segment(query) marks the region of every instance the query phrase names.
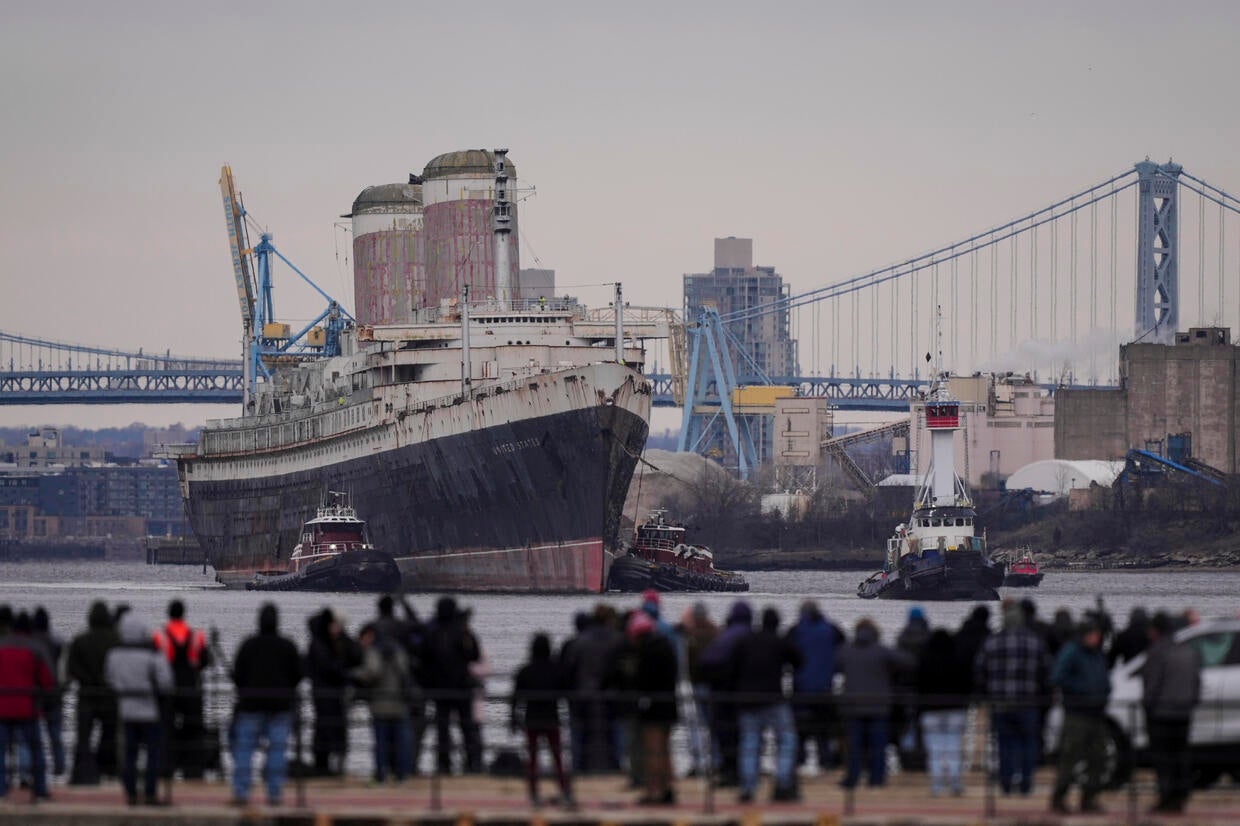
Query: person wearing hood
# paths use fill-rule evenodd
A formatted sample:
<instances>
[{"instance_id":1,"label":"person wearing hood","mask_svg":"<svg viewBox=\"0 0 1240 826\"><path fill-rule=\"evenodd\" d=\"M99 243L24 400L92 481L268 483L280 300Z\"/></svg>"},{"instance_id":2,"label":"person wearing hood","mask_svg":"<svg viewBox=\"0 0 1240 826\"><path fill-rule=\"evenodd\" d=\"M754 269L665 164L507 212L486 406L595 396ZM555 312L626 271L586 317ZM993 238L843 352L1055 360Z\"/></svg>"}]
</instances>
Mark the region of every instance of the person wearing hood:
<instances>
[{"instance_id":1,"label":"person wearing hood","mask_svg":"<svg viewBox=\"0 0 1240 826\"><path fill-rule=\"evenodd\" d=\"M709 685L712 697L708 716L719 760L719 786L736 786L739 782L738 754L739 750L739 726L737 705L726 696L731 692L732 673L731 668L733 652L739 641L751 633L753 618L751 606L745 600L737 600L731 607L723 629L711 644L703 651L699 663L699 672Z\"/></svg>"},{"instance_id":2,"label":"person wearing hood","mask_svg":"<svg viewBox=\"0 0 1240 826\"><path fill-rule=\"evenodd\" d=\"M917 667L915 685L920 704L920 724L927 755L927 772L930 776L932 795L937 796L947 787L957 796L963 793L961 778L961 748L971 685L968 665L958 659L957 647L950 633L944 629L935 629L922 648Z\"/></svg>"},{"instance_id":3,"label":"person wearing hood","mask_svg":"<svg viewBox=\"0 0 1240 826\"><path fill-rule=\"evenodd\" d=\"M541 803L538 791L538 754L540 742L545 742L552 758L562 795L562 802L567 808L573 805L572 791L564 765L562 753L559 702L563 694L563 676L558 664L552 657L550 639L545 633L537 633L531 640L529 660L518 671L514 682L510 708L510 727L513 732L524 730L527 746L527 782L531 804L536 807Z\"/></svg>"},{"instance_id":4,"label":"person wearing hood","mask_svg":"<svg viewBox=\"0 0 1240 826\"><path fill-rule=\"evenodd\" d=\"M633 748L641 753L641 779L645 782L646 792L639 802L643 805L669 805L675 803L670 756L670 733L678 718L676 698L678 676L678 661L676 652L670 640L658 631L655 621L644 610L632 613L625 630L632 651L633 672L627 688L636 696L635 717L639 737Z\"/></svg>"},{"instance_id":5,"label":"person wearing hood","mask_svg":"<svg viewBox=\"0 0 1240 826\"><path fill-rule=\"evenodd\" d=\"M972 664L991 633L989 625L990 615L990 610L988 606L982 604L975 606L956 634L955 638L958 654L958 659L962 662ZM972 666L969 671L972 678Z\"/></svg>"},{"instance_id":6,"label":"person wearing hood","mask_svg":"<svg viewBox=\"0 0 1240 826\"><path fill-rule=\"evenodd\" d=\"M595 607L588 625L579 635L572 647L565 651L561 664L567 688L576 696L569 704L579 706L581 752L573 754L574 770L586 773L602 773L616 770L620 764L616 723L616 705L599 696L605 681L624 644L624 637L618 628L615 608L601 603Z\"/></svg>"},{"instance_id":7,"label":"person wearing hood","mask_svg":"<svg viewBox=\"0 0 1240 826\"><path fill-rule=\"evenodd\" d=\"M853 641L843 647L838 656L836 670L844 676L844 688L841 697L841 711L848 723L848 760L846 772L841 784L845 788L855 787L860 778L863 754L868 752L869 786L883 786L886 776L886 748L890 740L890 721L895 683L901 675L911 670L914 664L905 653L883 646L877 625L868 617L857 622Z\"/></svg>"},{"instance_id":8,"label":"person wearing hood","mask_svg":"<svg viewBox=\"0 0 1240 826\"><path fill-rule=\"evenodd\" d=\"M791 708L783 693L784 671L794 671L803 664L800 652L792 642L778 634L780 617L775 608L765 608L762 614L760 631L752 632L739 640L732 652L732 690L737 696L740 737L739 750L740 802L751 802L756 791L763 730L771 730L776 743L776 766L772 801L793 801L799 797L795 781L797 734Z\"/></svg>"},{"instance_id":9,"label":"person wearing hood","mask_svg":"<svg viewBox=\"0 0 1240 826\"><path fill-rule=\"evenodd\" d=\"M1064 710L1056 778L1051 801L1052 812L1067 813L1066 795L1078 776L1078 766L1083 762L1086 770L1081 778L1081 799L1080 808L1083 813L1099 813L1103 811L1097 801L1106 760L1105 747L1108 737L1106 707L1111 688L1105 655L1102 650L1103 629L1097 621L1090 619L1083 623L1077 640L1066 645L1057 657L1051 679L1061 693Z\"/></svg>"},{"instance_id":10,"label":"person wearing hood","mask_svg":"<svg viewBox=\"0 0 1240 826\"><path fill-rule=\"evenodd\" d=\"M120 621L120 645L109 650L105 662L106 681L119 698L118 708L124 741L124 759L121 776L128 804L134 805L138 803L136 770L139 750L145 750L144 802L149 805L158 805L157 784L162 762L164 734L161 716L161 700L171 694L174 684L172 669L166 659L155 647L149 627L130 611Z\"/></svg>"},{"instance_id":11,"label":"person wearing hood","mask_svg":"<svg viewBox=\"0 0 1240 826\"><path fill-rule=\"evenodd\" d=\"M374 765L373 778L377 784L385 782L389 769L398 783L414 772L414 754L409 702L415 688L407 652L396 637L388 634L380 635L372 624L363 629L361 636L363 654L360 665L353 668L352 677L365 687L371 717L374 748Z\"/></svg>"},{"instance_id":12,"label":"person wearing hood","mask_svg":"<svg viewBox=\"0 0 1240 826\"><path fill-rule=\"evenodd\" d=\"M813 742L817 750L817 758L820 769L831 765L834 759L831 736L835 721L835 711L832 701L832 686L837 648L843 641L843 635L837 627L828 622L815 601L807 599L801 606L798 622L788 631L788 639L801 655L801 665L796 669L793 679L794 714L798 736L798 764L805 764L808 752L807 743Z\"/></svg>"},{"instance_id":13,"label":"person wearing hood","mask_svg":"<svg viewBox=\"0 0 1240 826\"><path fill-rule=\"evenodd\" d=\"M1186 806L1192 787L1192 771L1189 733L1194 707L1201 701L1201 652L1189 643L1175 640L1174 621L1167 613L1159 611L1149 623L1150 644L1142 674L1143 689L1142 699L1152 758L1157 776L1159 795L1153 813L1181 813Z\"/></svg>"},{"instance_id":14,"label":"person wearing hood","mask_svg":"<svg viewBox=\"0 0 1240 826\"><path fill-rule=\"evenodd\" d=\"M991 724L997 740L999 764L998 778L1003 794L1012 794L1019 776L1019 792L1030 795L1041 739L1041 708L1049 691L1050 660L1044 643L1038 635L1026 627L1024 613L1018 603L1008 599L1003 606L1003 629L988 637L975 658L973 668L974 692L992 704Z\"/></svg>"},{"instance_id":15,"label":"person wearing hood","mask_svg":"<svg viewBox=\"0 0 1240 826\"><path fill-rule=\"evenodd\" d=\"M477 639L467 627L467 613L459 610L454 598L445 595L437 602L435 618L426 629L423 641L422 660L425 686L435 703L437 766L440 774L452 774L451 752L452 746L451 723L455 719L464 743L466 773L479 773L482 768L482 744L480 730L473 712L473 693L478 683L470 671L471 665L480 662L481 654Z\"/></svg>"},{"instance_id":16,"label":"person wearing hood","mask_svg":"<svg viewBox=\"0 0 1240 826\"><path fill-rule=\"evenodd\" d=\"M1107 655L1108 667L1113 669L1116 665L1128 662L1144 652L1150 646L1150 623L1146 610L1139 606L1132 609L1128 624L1122 631L1115 635Z\"/></svg>"},{"instance_id":17,"label":"person wearing hood","mask_svg":"<svg viewBox=\"0 0 1240 826\"><path fill-rule=\"evenodd\" d=\"M306 658L306 674L311 683L312 700L314 709L314 727L312 735L312 748L316 775L337 776L342 774L348 749L348 733L346 703L346 691L349 684L351 670L361 664L362 653L356 642L348 636L339 620L330 608L324 608L307 621L310 638Z\"/></svg>"},{"instance_id":18,"label":"person wearing hood","mask_svg":"<svg viewBox=\"0 0 1240 826\"><path fill-rule=\"evenodd\" d=\"M69 781L71 785L97 785L101 776L116 776L116 698L105 680L104 663L110 650L120 644L120 638L115 629L110 611L105 603L96 600L88 611L88 630L76 636L69 645L66 664L68 679L77 683L76 735L73 764ZM92 749L96 727L100 730L98 745Z\"/></svg>"},{"instance_id":19,"label":"person wearing hood","mask_svg":"<svg viewBox=\"0 0 1240 826\"><path fill-rule=\"evenodd\" d=\"M38 726L40 697L54 687L52 677L45 661L29 640L20 638L20 626L17 622L12 630L5 629L0 635L0 799L7 795L9 779L7 761L10 742L23 743L31 753L32 789L36 800L49 797L45 764ZM25 634L29 635L29 620L27 616Z\"/></svg>"},{"instance_id":20,"label":"person wearing hood","mask_svg":"<svg viewBox=\"0 0 1240 826\"><path fill-rule=\"evenodd\" d=\"M38 606L32 617L32 641L44 657L53 678L55 688L45 696L42 708L42 718L53 757L53 775L63 775L67 769L63 735L63 693L61 666L65 646L63 641L50 630L50 617L44 606Z\"/></svg>"},{"instance_id":21,"label":"person wearing hood","mask_svg":"<svg viewBox=\"0 0 1240 826\"><path fill-rule=\"evenodd\" d=\"M702 674L700 664L702 654L718 635L719 629L711 619L706 604L698 602L684 612L676 631L680 642L683 661L693 700L690 710L692 714L686 730L690 756L690 767L689 776L705 775L711 767L707 765L713 753L707 741L710 736L708 719L709 705L709 686Z\"/></svg>"},{"instance_id":22,"label":"person wearing hood","mask_svg":"<svg viewBox=\"0 0 1240 826\"><path fill-rule=\"evenodd\" d=\"M248 805L254 753L260 741L267 743L264 770L268 804L279 806L286 776L286 757L297 687L303 676L302 660L294 643L279 633L277 607L272 603L266 603L259 609L258 632L243 641L234 658L232 676L237 692L237 699L232 741L234 766L232 782L234 805Z\"/></svg>"}]
</instances>

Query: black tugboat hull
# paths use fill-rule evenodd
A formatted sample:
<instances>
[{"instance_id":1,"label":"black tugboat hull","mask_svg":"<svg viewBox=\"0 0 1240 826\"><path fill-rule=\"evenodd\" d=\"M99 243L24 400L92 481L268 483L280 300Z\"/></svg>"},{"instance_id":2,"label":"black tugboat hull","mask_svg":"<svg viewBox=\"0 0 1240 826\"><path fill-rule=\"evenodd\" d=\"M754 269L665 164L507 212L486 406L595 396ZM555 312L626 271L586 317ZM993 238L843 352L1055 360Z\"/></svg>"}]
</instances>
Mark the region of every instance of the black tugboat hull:
<instances>
[{"instance_id":1,"label":"black tugboat hull","mask_svg":"<svg viewBox=\"0 0 1240 826\"><path fill-rule=\"evenodd\" d=\"M1004 572L1001 566L979 554L959 554L952 552L946 558L901 560L901 567L882 578L872 578L865 581L858 587L858 596L864 598L928 601L994 601L999 599L998 589L1004 581Z\"/></svg>"},{"instance_id":2,"label":"black tugboat hull","mask_svg":"<svg viewBox=\"0 0 1240 826\"><path fill-rule=\"evenodd\" d=\"M1034 574L1014 574L1010 573L1005 576L1003 583L1003 587L1015 588L1016 587L1035 587L1039 586L1044 576L1042 572Z\"/></svg>"},{"instance_id":3,"label":"black tugboat hull","mask_svg":"<svg viewBox=\"0 0 1240 826\"><path fill-rule=\"evenodd\" d=\"M385 593L401 590L402 578L399 567L389 554L377 550L347 552L316 562L297 572L282 574L256 574L254 579L245 584L247 590L270 591Z\"/></svg>"},{"instance_id":4,"label":"black tugboat hull","mask_svg":"<svg viewBox=\"0 0 1240 826\"><path fill-rule=\"evenodd\" d=\"M712 574L693 573L666 563L657 563L629 554L617 559L612 565L608 581L608 591L639 592L650 589L666 592L745 592L749 590L749 583L739 573L718 571Z\"/></svg>"}]
</instances>

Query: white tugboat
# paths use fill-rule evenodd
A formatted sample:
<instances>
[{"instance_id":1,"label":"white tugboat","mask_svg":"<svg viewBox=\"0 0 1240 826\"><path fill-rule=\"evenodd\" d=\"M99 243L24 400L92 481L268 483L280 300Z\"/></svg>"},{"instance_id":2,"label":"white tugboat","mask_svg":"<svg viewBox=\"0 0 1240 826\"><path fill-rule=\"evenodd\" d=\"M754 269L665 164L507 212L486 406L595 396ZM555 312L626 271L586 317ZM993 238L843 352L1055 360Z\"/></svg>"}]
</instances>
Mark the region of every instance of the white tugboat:
<instances>
[{"instance_id":1,"label":"white tugboat","mask_svg":"<svg viewBox=\"0 0 1240 826\"><path fill-rule=\"evenodd\" d=\"M1004 581L1004 566L988 557L984 537L976 535L976 510L966 485L955 472L954 435L959 426L959 401L951 397L941 365L941 340L934 382L924 410L927 428L931 434L932 457L930 467L915 499L913 511L908 522L897 526L894 536L888 540L883 570L871 575L858 586L858 597L867 598L901 599L924 601L959 600L998 600L997 589Z\"/></svg>"}]
</instances>

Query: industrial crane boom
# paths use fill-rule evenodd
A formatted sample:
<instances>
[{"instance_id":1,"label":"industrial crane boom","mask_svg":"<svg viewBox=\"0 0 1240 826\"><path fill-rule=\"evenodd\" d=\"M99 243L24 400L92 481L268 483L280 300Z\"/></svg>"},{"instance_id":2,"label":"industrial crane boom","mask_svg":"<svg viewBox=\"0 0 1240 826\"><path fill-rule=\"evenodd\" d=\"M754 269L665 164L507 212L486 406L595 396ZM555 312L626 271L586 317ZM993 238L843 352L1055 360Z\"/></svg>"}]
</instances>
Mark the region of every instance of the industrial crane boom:
<instances>
[{"instance_id":1,"label":"industrial crane boom","mask_svg":"<svg viewBox=\"0 0 1240 826\"><path fill-rule=\"evenodd\" d=\"M248 332L253 329L255 293L247 256L250 252L245 246L245 238L243 218L244 213L237 195L234 181L230 166L224 165L221 170L220 185L233 263L234 274L243 324Z\"/></svg>"}]
</instances>

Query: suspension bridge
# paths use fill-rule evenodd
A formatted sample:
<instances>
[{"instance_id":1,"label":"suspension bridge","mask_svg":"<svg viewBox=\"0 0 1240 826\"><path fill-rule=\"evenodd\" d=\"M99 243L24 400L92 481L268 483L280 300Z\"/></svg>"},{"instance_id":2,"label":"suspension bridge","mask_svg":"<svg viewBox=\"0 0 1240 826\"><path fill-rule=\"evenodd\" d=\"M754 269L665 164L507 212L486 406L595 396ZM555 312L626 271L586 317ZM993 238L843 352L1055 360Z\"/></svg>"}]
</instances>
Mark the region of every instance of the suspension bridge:
<instances>
[{"instance_id":1,"label":"suspension bridge","mask_svg":"<svg viewBox=\"0 0 1240 826\"><path fill-rule=\"evenodd\" d=\"M1117 346L1128 341L1170 341L1176 330L1194 326L1240 326L1240 199L1175 163L1158 164L1147 160L1029 213L913 257L764 304L709 318L684 319L685 357L670 370L651 374L655 405L728 408L728 395L718 388L738 384L792 385L803 396L829 399L839 409L902 411L927 387L925 353L933 347L936 318L944 331L944 361L956 374L1015 371L1049 387L1110 385L1117 381ZM0 405L159 403L237 403L243 399L244 361L116 350L0 332ZM744 352L742 332L776 313L786 313L791 337L798 342L798 375L772 377L752 368L755 353ZM727 360L738 366L730 377L723 374Z\"/></svg>"}]
</instances>

